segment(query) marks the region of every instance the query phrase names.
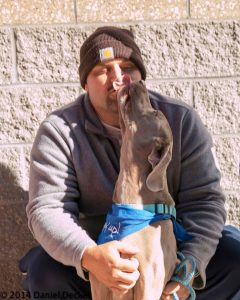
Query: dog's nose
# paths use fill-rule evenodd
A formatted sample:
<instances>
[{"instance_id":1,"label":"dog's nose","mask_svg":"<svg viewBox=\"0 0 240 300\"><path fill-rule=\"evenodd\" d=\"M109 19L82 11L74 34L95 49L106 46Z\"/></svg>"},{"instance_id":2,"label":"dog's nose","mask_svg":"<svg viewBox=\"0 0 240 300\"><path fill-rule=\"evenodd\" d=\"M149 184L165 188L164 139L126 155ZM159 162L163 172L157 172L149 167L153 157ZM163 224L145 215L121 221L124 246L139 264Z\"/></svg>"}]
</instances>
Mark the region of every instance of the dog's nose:
<instances>
[{"instance_id":1,"label":"dog's nose","mask_svg":"<svg viewBox=\"0 0 240 300\"><path fill-rule=\"evenodd\" d=\"M119 90L122 86L126 86L129 87L132 81L130 76L126 74L122 75L120 80L118 81L114 81L113 83L113 87L115 90L115 91Z\"/></svg>"}]
</instances>

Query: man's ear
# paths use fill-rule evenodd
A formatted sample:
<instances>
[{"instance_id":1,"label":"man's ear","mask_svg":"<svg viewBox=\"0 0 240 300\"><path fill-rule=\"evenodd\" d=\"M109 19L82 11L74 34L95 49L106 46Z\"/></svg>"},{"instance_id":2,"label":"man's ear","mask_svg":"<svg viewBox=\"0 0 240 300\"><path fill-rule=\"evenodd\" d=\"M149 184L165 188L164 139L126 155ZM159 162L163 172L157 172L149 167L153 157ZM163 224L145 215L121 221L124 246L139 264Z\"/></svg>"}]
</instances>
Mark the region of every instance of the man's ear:
<instances>
[{"instance_id":1,"label":"man's ear","mask_svg":"<svg viewBox=\"0 0 240 300\"><path fill-rule=\"evenodd\" d=\"M85 91L88 92L88 87L87 82L84 87Z\"/></svg>"},{"instance_id":2,"label":"man's ear","mask_svg":"<svg viewBox=\"0 0 240 300\"><path fill-rule=\"evenodd\" d=\"M160 147L160 148L156 146L154 148L148 157L148 160L152 166L152 170L148 176L146 180L146 184L147 188L151 191L156 192L160 191L164 189L164 182L166 179L166 171L169 163L171 159L171 145L169 144L165 144Z\"/></svg>"}]
</instances>

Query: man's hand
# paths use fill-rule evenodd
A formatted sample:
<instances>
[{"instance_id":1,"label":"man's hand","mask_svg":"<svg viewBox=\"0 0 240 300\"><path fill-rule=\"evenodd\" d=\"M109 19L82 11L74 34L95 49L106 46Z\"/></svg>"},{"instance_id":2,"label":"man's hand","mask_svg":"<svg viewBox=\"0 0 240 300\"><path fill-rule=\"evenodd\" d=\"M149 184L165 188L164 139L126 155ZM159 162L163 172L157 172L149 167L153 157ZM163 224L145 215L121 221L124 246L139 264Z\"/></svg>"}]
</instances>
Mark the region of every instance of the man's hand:
<instances>
[{"instance_id":1,"label":"man's hand","mask_svg":"<svg viewBox=\"0 0 240 300\"><path fill-rule=\"evenodd\" d=\"M186 300L189 296L189 292L187 288L180 283L176 282L168 282L164 289L163 294L162 292L161 300L173 300L173 296L172 295L173 293L177 293L179 300Z\"/></svg>"},{"instance_id":2,"label":"man's hand","mask_svg":"<svg viewBox=\"0 0 240 300\"><path fill-rule=\"evenodd\" d=\"M176 292L179 299L180 300L187 300L190 294L189 290L185 287L185 286L178 282L169 281L166 285L161 296L161 300L173 300L173 296L171 295ZM187 267L188 273L191 269L191 265L188 261L187 263ZM192 285L194 278L194 276L191 281L189 283L190 287ZM180 261L177 262L180 263Z\"/></svg>"},{"instance_id":3,"label":"man's hand","mask_svg":"<svg viewBox=\"0 0 240 300\"><path fill-rule=\"evenodd\" d=\"M125 293L134 286L140 275L138 270L139 262L134 256L139 250L138 248L132 246L120 241L113 241L100 245L94 246L90 246L85 249L82 259L82 266L90 272L101 282L115 293Z\"/></svg>"}]
</instances>

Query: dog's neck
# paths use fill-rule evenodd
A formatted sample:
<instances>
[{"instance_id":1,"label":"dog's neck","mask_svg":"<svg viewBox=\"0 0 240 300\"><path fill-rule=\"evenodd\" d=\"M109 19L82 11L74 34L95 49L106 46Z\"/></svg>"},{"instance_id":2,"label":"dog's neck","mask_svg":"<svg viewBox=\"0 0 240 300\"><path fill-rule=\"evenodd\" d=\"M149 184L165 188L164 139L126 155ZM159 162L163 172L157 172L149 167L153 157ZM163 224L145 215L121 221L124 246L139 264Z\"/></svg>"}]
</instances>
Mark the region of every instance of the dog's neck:
<instances>
[{"instance_id":1,"label":"dog's neck","mask_svg":"<svg viewBox=\"0 0 240 300\"><path fill-rule=\"evenodd\" d=\"M172 205L174 202L168 190L166 174L163 179L164 182L162 190L157 192L153 192L148 189L146 183L147 177L151 170L151 166L148 161L148 157L149 153L136 148L131 145L132 140L124 134L122 137L122 143L120 159L120 170L114 191L113 200L114 203L123 204L145 204L164 203L170 205Z\"/></svg>"},{"instance_id":2,"label":"dog's neck","mask_svg":"<svg viewBox=\"0 0 240 300\"><path fill-rule=\"evenodd\" d=\"M118 91L119 119L122 137L122 141L120 159L120 172L115 187L113 198L113 202L123 204L145 204L164 203L172 206L174 202L168 191L166 169L171 159L172 151L172 136L171 129L166 118L161 111L154 110L151 105L147 90L144 83L141 81L132 83L128 88L124 87Z\"/></svg>"}]
</instances>

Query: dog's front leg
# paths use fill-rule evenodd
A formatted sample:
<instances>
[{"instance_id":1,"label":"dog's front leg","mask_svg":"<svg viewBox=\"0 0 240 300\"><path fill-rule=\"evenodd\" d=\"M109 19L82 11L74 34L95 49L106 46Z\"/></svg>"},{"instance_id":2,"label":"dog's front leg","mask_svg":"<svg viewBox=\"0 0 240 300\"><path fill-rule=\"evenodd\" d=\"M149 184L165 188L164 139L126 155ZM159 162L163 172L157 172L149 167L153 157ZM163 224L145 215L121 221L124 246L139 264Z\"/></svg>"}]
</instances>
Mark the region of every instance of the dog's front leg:
<instances>
[{"instance_id":1,"label":"dog's front leg","mask_svg":"<svg viewBox=\"0 0 240 300\"><path fill-rule=\"evenodd\" d=\"M162 292L166 284L170 279L173 273L177 263L176 246L176 242L172 226L172 221L169 220L157 222L147 227L124 238L124 241L138 247L141 251L135 255L139 262L139 268L140 276L136 284L132 290L132 294L130 298L126 298L126 300L159 300L162 294Z\"/></svg>"},{"instance_id":2,"label":"dog's front leg","mask_svg":"<svg viewBox=\"0 0 240 300\"><path fill-rule=\"evenodd\" d=\"M100 283L96 277L91 273L90 272L89 277L91 285L91 289L92 299L94 300L98 300L103 299L110 300L114 299L112 297L112 293L104 284ZM103 271L104 273L104 270Z\"/></svg>"},{"instance_id":3,"label":"dog's front leg","mask_svg":"<svg viewBox=\"0 0 240 300\"><path fill-rule=\"evenodd\" d=\"M96 277L92 274L90 273L89 277L91 285L91 289L92 297L93 300L131 300L135 299L133 295L133 289L129 290L128 292L124 294L114 293L104 285L98 281Z\"/></svg>"}]
</instances>

